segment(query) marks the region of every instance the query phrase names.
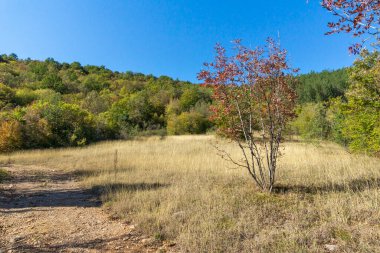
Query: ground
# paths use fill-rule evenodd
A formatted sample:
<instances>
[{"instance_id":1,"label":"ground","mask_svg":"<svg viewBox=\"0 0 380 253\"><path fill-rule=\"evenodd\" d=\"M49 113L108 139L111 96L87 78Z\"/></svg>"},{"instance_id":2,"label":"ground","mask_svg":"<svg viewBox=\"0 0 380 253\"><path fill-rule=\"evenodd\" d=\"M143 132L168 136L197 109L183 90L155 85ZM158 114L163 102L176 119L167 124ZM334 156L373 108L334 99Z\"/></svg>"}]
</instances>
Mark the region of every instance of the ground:
<instances>
[{"instance_id":1,"label":"ground","mask_svg":"<svg viewBox=\"0 0 380 253\"><path fill-rule=\"evenodd\" d=\"M124 223L119 220L112 220L101 206L101 202L95 192L81 187L74 173L34 166L20 166L12 165L4 168L12 175L9 180L0 185L0 251L7 252L156 252L159 246L151 244L152 240L143 236L136 231L134 225Z\"/></svg>"},{"instance_id":2,"label":"ground","mask_svg":"<svg viewBox=\"0 0 380 253\"><path fill-rule=\"evenodd\" d=\"M105 142L78 148L31 150L0 155L0 210L0 248L5 252L171 252L248 252L290 252L327 252L380 252L380 159L347 152L345 148L330 142L310 143L294 140L283 143L278 164L277 177L274 192L270 194L259 190L246 170L234 166L220 157L214 148L216 144L230 153L237 160L243 154L235 144L213 136L169 136L164 138L153 137L122 141ZM12 175L10 180L5 170Z\"/></svg>"}]
</instances>

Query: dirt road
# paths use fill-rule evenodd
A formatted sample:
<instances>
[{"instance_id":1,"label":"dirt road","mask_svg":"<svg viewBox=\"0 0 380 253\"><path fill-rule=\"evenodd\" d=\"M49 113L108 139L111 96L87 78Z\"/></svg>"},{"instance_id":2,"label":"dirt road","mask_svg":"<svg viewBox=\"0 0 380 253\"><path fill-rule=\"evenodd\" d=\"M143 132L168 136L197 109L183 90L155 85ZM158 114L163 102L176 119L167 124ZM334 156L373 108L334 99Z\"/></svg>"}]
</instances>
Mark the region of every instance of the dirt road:
<instances>
[{"instance_id":1,"label":"dirt road","mask_svg":"<svg viewBox=\"0 0 380 253\"><path fill-rule=\"evenodd\" d=\"M4 168L11 173L11 179L0 184L0 252L127 252L147 252L166 251L153 244L152 240L137 233L133 224L124 224L120 221L110 219L101 207L101 203L97 195L91 190L81 188L73 173L52 170L35 166L19 166L13 165Z\"/></svg>"}]
</instances>

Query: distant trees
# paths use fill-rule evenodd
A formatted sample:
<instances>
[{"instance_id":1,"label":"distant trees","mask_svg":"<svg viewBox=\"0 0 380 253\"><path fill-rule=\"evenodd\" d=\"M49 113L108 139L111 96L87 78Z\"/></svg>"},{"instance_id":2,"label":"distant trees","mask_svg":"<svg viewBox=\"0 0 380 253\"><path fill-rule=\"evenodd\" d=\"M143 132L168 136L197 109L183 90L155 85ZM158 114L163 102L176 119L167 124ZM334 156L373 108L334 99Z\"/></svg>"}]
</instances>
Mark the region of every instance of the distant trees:
<instances>
[{"instance_id":1,"label":"distant trees","mask_svg":"<svg viewBox=\"0 0 380 253\"><path fill-rule=\"evenodd\" d=\"M327 118L327 109L325 105L321 103L309 103L303 104L298 106L297 110L297 116L295 120L291 124L292 129L293 127L294 134L298 135L302 137L307 140L318 139L322 139L324 140L330 138L331 128L330 123Z\"/></svg>"},{"instance_id":2,"label":"distant trees","mask_svg":"<svg viewBox=\"0 0 380 253\"><path fill-rule=\"evenodd\" d=\"M298 76L299 83L296 88L298 97L298 103L302 104L305 103L311 103L327 102L329 99L342 96L344 95L348 87L348 68L344 68L339 70L329 71L326 70L318 73L314 72L309 73Z\"/></svg>"},{"instance_id":3,"label":"distant trees","mask_svg":"<svg viewBox=\"0 0 380 253\"><path fill-rule=\"evenodd\" d=\"M347 70L348 78L348 87L342 96L337 97L329 96L327 100L322 102L304 103L299 104L297 108L297 118L290 124L293 133L298 134L306 139L317 139L330 140L347 146L350 151L379 155L380 153L380 57L378 52L370 53L363 51L360 58L354 62L354 66Z\"/></svg>"},{"instance_id":4,"label":"distant trees","mask_svg":"<svg viewBox=\"0 0 380 253\"><path fill-rule=\"evenodd\" d=\"M253 49L242 46L239 40L235 42L236 55L229 57L223 47L219 45L216 46L216 57L213 63L205 64L207 69L200 72L199 79L204 80L205 85L213 87L214 93L213 97L214 101L212 108L212 119L218 128L219 133L234 141L240 148L244 157L240 160L235 160L227 151L219 149L222 157L238 166L246 168L258 186L263 190L272 191L276 179L277 161L283 132L288 121L293 117L296 98L292 74L297 71L288 67L286 51L281 49L273 40L268 39L266 47ZM255 133L259 133L260 138L255 137Z\"/></svg>"},{"instance_id":5,"label":"distant trees","mask_svg":"<svg viewBox=\"0 0 380 253\"><path fill-rule=\"evenodd\" d=\"M2 55L0 62L0 124L2 131L0 142L9 144L0 146L0 152L9 152L16 149L73 146L83 145L99 140L129 137L137 135L160 134L181 134L204 133L212 127L209 118L209 105L211 101L210 89L189 83L176 80L166 76L156 77L139 73L128 72L124 73L114 72L102 66L82 66L79 62L70 63L60 63L51 58L42 61L18 59L15 55ZM175 111L169 109L173 101L178 101L178 107ZM17 138L12 140L12 130Z\"/></svg>"},{"instance_id":6,"label":"distant trees","mask_svg":"<svg viewBox=\"0 0 380 253\"><path fill-rule=\"evenodd\" d=\"M353 36L362 38L361 43L356 43L349 48L352 53L356 54L360 54L360 58L355 62L353 67L349 69L349 86L342 98L330 99L329 104L329 113L328 117L331 127L331 132L330 136L333 140L348 146L351 151L362 152L369 154L380 154L380 98L379 79L380 60L379 53L375 51L372 55L366 50L361 49L364 43L369 42L376 51L380 45L380 4L378 0L368 0L364 1L354 0L323 0L321 5L336 16L337 20L328 23L330 30L327 34L344 32L352 34Z\"/></svg>"}]
</instances>

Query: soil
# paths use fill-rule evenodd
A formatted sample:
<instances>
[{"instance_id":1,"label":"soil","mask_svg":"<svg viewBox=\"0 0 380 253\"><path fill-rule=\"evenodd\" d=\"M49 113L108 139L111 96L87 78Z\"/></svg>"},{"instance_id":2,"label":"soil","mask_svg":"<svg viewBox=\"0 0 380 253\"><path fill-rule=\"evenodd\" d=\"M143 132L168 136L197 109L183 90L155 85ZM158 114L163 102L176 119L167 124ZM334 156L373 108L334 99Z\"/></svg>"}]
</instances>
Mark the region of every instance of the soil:
<instances>
[{"instance_id":1,"label":"soil","mask_svg":"<svg viewBox=\"0 0 380 253\"><path fill-rule=\"evenodd\" d=\"M12 165L4 168L11 174L10 179L0 184L0 253L9 252L169 252L173 251L172 245L167 245L156 242L152 239L138 233L135 225L126 223L111 218L104 209L98 195L93 190L82 188L75 173L55 170L36 166L24 166Z\"/></svg>"}]
</instances>

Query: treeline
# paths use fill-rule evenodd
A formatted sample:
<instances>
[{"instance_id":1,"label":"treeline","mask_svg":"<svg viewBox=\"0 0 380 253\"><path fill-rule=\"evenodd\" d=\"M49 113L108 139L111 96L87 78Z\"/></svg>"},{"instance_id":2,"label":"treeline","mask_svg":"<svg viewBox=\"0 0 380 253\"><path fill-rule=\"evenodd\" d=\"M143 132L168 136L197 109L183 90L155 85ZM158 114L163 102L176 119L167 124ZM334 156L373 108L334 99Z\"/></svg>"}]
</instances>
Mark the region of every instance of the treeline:
<instances>
[{"instance_id":1,"label":"treeline","mask_svg":"<svg viewBox=\"0 0 380 253\"><path fill-rule=\"evenodd\" d=\"M19 60L15 54L0 56L0 152L7 152L19 149L56 147L79 146L100 140L126 138L137 135L166 134L197 134L204 133L212 128L208 115L208 109L211 102L211 91L206 88L186 82L175 80L165 76L157 77L130 72L121 73L112 71L102 66L82 66L79 62L70 63L60 63L52 59L38 61L29 59Z\"/></svg>"},{"instance_id":2,"label":"treeline","mask_svg":"<svg viewBox=\"0 0 380 253\"><path fill-rule=\"evenodd\" d=\"M301 75L298 77L299 83L297 86L298 101L300 104L309 103L314 103L325 102L332 98L339 97L344 95L348 87L348 69L346 68L337 70L331 71L326 70L321 72L312 72L308 74Z\"/></svg>"},{"instance_id":3,"label":"treeline","mask_svg":"<svg viewBox=\"0 0 380 253\"><path fill-rule=\"evenodd\" d=\"M341 144L348 147L352 151L360 152L371 154L380 155L380 58L379 53L369 53L364 51L360 59L356 60L352 67L333 72L323 72L319 75L314 73L300 77L301 86L299 88L299 105L297 111L297 117L290 127L293 133L301 136L306 139L315 139L330 140Z\"/></svg>"},{"instance_id":4,"label":"treeline","mask_svg":"<svg viewBox=\"0 0 380 253\"><path fill-rule=\"evenodd\" d=\"M139 135L200 134L213 130L214 126L209 120L209 107L212 102L212 91L208 88L177 80L164 76L156 77L139 73L112 71L102 66L82 66L79 62L67 63L60 63L50 58L43 61L38 61L29 59L21 60L14 54L0 56L0 152L8 152L20 149L78 146L101 140L127 138ZM356 61L353 67L332 71L314 72L297 77L299 81L296 88L298 96L297 118L289 125L289 133L299 135L305 139L318 139L334 141L346 146L351 150L375 154L380 152L380 75L379 54L363 53L361 60Z\"/></svg>"}]
</instances>

